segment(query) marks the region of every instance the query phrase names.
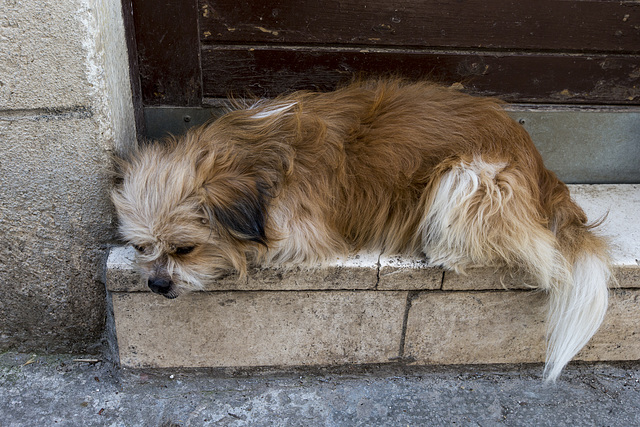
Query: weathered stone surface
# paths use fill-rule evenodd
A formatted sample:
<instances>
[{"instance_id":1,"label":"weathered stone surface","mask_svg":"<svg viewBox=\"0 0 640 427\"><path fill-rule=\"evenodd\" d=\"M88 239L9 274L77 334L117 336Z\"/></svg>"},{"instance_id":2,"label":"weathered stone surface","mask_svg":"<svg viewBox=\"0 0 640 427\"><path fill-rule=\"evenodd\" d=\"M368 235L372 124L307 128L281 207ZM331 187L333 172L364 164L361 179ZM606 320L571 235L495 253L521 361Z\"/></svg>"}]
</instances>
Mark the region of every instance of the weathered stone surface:
<instances>
[{"instance_id":1,"label":"weathered stone surface","mask_svg":"<svg viewBox=\"0 0 640 427\"><path fill-rule=\"evenodd\" d=\"M103 277L107 241L112 238L112 208L108 198L112 180L98 166L108 163L108 156L97 140L95 124L87 118L70 118L62 120L3 120L0 113L0 202L0 235L3 239L0 253L0 348L43 349L66 351L85 348L100 339L104 322L105 296Z\"/></svg>"},{"instance_id":2,"label":"weathered stone surface","mask_svg":"<svg viewBox=\"0 0 640 427\"><path fill-rule=\"evenodd\" d=\"M640 268L640 223L638 219L640 211L640 184L629 184L623 185L604 184L600 185L573 185L569 186L573 198L584 210L590 221L596 222L600 219L605 218L602 224L595 231L608 239L611 246L614 265L621 267L629 267Z\"/></svg>"},{"instance_id":3,"label":"weathered stone surface","mask_svg":"<svg viewBox=\"0 0 640 427\"><path fill-rule=\"evenodd\" d=\"M20 109L83 105L92 104L87 83L87 56L94 53L84 52L88 42L86 25L90 15L81 1L28 1L24 2L6 1L2 3L3 22L0 26L0 49L3 53L3 59L0 63L0 75L3 82L0 86L0 105L5 108Z\"/></svg>"},{"instance_id":4,"label":"weathered stone surface","mask_svg":"<svg viewBox=\"0 0 640 427\"><path fill-rule=\"evenodd\" d=\"M612 287L628 288L640 288L640 264L635 266L616 266L614 269L614 275L617 281L617 283L612 284Z\"/></svg>"},{"instance_id":5,"label":"weathered stone surface","mask_svg":"<svg viewBox=\"0 0 640 427\"><path fill-rule=\"evenodd\" d=\"M404 356L414 359L419 364L454 364L534 362L544 360L544 303L546 299L545 294L519 291L497 291L493 292L430 292L420 293L411 303L407 325Z\"/></svg>"},{"instance_id":6,"label":"weathered stone surface","mask_svg":"<svg viewBox=\"0 0 640 427\"><path fill-rule=\"evenodd\" d=\"M4 240L0 252L0 349L10 348L25 351L98 351L104 332L106 300L104 286L104 270L108 243L113 240L113 211L109 198L112 181L109 152L115 148L132 144L136 136L121 4L119 0L71 0L62 2L26 0L22 1L3 1L0 7L0 188L0 234Z\"/></svg>"},{"instance_id":7,"label":"weathered stone surface","mask_svg":"<svg viewBox=\"0 0 640 427\"><path fill-rule=\"evenodd\" d=\"M414 359L419 364L472 364L544 362L545 346L545 321L547 296L542 293L515 291L488 292L421 293L412 302L407 325L404 356ZM607 315L602 326L586 347L576 356L575 360L636 360L640 358L640 290L613 290Z\"/></svg>"},{"instance_id":8,"label":"weathered stone surface","mask_svg":"<svg viewBox=\"0 0 640 427\"><path fill-rule=\"evenodd\" d=\"M610 302L607 314L602 326L583 350L576 356L576 360L596 361L629 360L640 360L640 290L634 289L619 289L610 292Z\"/></svg>"},{"instance_id":9,"label":"weathered stone surface","mask_svg":"<svg viewBox=\"0 0 640 427\"><path fill-rule=\"evenodd\" d=\"M118 246L111 248L108 256L106 277L107 283L107 290L115 292L135 292L148 291L148 288L140 275L134 267L135 251L131 246Z\"/></svg>"},{"instance_id":10,"label":"weathered stone surface","mask_svg":"<svg viewBox=\"0 0 640 427\"><path fill-rule=\"evenodd\" d=\"M525 290L536 289L535 285L535 281L522 272L496 268L472 268L467 270L466 274L458 274L446 270L443 281L442 290L493 290L516 289ZM640 268L632 266L627 266L613 265L613 272L615 280L610 283L610 289L623 288L636 288L640 287Z\"/></svg>"},{"instance_id":11,"label":"weathered stone surface","mask_svg":"<svg viewBox=\"0 0 640 427\"><path fill-rule=\"evenodd\" d=\"M385 290L427 290L440 289L444 272L441 268L429 266L424 258L407 257L399 256L381 256L380 261L379 283L377 289Z\"/></svg>"},{"instance_id":12,"label":"weathered stone surface","mask_svg":"<svg viewBox=\"0 0 640 427\"><path fill-rule=\"evenodd\" d=\"M527 285L533 283L521 272L495 268L478 268L469 268L464 274L458 274L454 272L446 271L444 277L442 290L488 290L521 289L532 289Z\"/></svg>"},{"instance_id":13,"label":"weathered stone surface","mask_svg":"<svg viewBox=\"0 0 640 427\"><path fill-rule=\"evenodd\" d=\"M256 268L251 270L245 288L249 290L339 290L374 289L377 282L378 254L362 252L345 259L337 258L325 266L309 269L297 267L285 268ZM241 286L236 289L245 289Z\"/></svg>"},{"instance_id":14,"label":"weathered stone surface","mask_svg":"<svg viewBox=\"0 0 640 427\"><path fill-rule=\"evenodd\" d=\"M121 363L131 367L202 367L322 365L354 363L383 363L398 355L406 297L405 292L357 291L335 291L331 292L208 292L185 295L175 300L169 300L147 293L112 293Z\"/></svg>"}]
</instances>

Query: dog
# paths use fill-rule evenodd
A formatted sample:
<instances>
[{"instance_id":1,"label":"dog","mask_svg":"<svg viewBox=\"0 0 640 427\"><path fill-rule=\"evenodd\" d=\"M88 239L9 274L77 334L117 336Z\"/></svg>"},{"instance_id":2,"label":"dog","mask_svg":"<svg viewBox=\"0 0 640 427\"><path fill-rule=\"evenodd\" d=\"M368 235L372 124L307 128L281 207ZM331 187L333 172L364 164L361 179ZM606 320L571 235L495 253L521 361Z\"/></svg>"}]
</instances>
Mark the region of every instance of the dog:
<instances>
[{"instance_id":1,"label":"dog","mask_svg":"<svg viewBox=\"0 0 640 427\"><path fill-rule=\"evenodd\" d=\"M438 84L382 78L356 81L332 92L318 93L302 91L236 108L178 138L169 136L162 144L141 145L120 160L121 182L112 193L122 238L137 249L137 263L152 291L172 299L186 291L200 289L234 269L243 278L249 265L312 266L361 249L426 256L431 264L461 273L471 266L502 266L521 269L535 279L535 287L549 293L548 338L545 378L554 382L567 362L587 343L602 323L608 303L608 283L611 277L607 242L593 233L583 210L571 199L568 188L545 165L526 130L507 115L498 99L472 96Z\"/></svg>"}]
</instances>

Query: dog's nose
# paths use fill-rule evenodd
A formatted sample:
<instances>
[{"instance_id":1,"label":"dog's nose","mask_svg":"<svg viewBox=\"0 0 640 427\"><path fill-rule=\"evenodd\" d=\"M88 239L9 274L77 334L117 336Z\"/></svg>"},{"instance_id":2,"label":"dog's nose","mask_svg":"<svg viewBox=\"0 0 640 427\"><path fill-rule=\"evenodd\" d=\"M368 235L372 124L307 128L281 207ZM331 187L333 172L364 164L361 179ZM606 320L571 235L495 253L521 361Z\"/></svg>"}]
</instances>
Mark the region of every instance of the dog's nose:
<instances>
[{"instance_id":1,"label":"dog's nose","mask_svg":"<svg viewBox=\"0 0 640 427\"><path fill-rule=\"evenodd\" d=\"M163 278L148 278L148 287L155 293L159 294L164 295L168 293L170 289L172 284L171 280Z\"/></svg>"}]
</instances>

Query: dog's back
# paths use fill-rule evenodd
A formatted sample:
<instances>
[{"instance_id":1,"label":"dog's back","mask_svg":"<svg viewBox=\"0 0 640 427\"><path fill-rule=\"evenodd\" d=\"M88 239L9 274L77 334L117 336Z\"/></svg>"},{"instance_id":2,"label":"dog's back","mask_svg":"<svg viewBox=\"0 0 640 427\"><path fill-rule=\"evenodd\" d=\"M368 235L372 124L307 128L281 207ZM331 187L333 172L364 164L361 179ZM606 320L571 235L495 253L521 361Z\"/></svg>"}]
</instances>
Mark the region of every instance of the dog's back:
<instances>
[{"instance_id":1,"label":"dog's back","mask_svg":"<svg viewBox=\"0 0 640 427\"><path fill-rule=\"evenodd\" d=\"M288 202L296 205L281 207L290 212L306 212L327 226L334 245L326 248L331 254L344 249L380 248L390 252L422 252L423 244L419 229L443 174L463 164L482 164L489 169L483 173L496 174L499 168L504 179L518 180L514 185L532 199L527 201L540 224L550 222L552 208L545 202L549 193L565 187L544 167L540 156L526 131L506 114L497 99L467 96L455 90L428 83L405 83L399 80L361 81L334 92L324 93L298 92L251 109L235 112L225 118L224 128L255 130L254 136L243 138L238 144L247 146L241 151L252 152L251 161L257 169L271 169L277 164L284 179L276 185L284 197L274 200L273 208ZM273 154L283 157L275 161L268 158ZM316 248L313 253L322 255L322 248Z\"/></svg>"},{"instance_id":2,"label":"dog's back","mask_svg":"<svg viewBox=\"0 0 640 427\"><path fill-rule=\"evenodd\" d=\"M527 133L506 114L496 99L467 96L455 90L428 83L403 84L400 80L363 81L332 93L311 95L300 104L301 114L323 119L320 126L327 126L327 131L316 133L321 137L308 143L314 147L308 161L323 165L326 182L330 183L326 193L331 194L331 221L356 249L373 245L393 252L422 251L422 244L415 232L428 206L435 182L442 173L463 161L469 163L479 159L488 164L514 166L531 178L522 181L534 194L545 170L540 156ZM296 182L317 178L302 171ZM296 148L298 160L305 155L305 146ZM325 149L321 157L316 156L318 144Z\"/></svg>"}]
</instances>

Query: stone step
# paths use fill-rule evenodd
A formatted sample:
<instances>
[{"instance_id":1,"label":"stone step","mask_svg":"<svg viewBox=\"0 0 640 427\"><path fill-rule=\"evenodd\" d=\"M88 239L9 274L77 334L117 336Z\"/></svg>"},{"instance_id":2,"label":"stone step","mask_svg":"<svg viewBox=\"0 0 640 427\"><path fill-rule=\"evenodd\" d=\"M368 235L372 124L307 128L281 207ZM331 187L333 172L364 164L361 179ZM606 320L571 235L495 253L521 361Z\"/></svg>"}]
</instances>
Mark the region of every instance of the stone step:
<instances>
[{"instance_id":1,"label":"stone step","mask_svg":"<svg viewBox=\"0 0 640 427\"><path fill-rule=\"evenodd\" d=\"M464 276L427 266L423 260L369 253L361 253L317 269L253 269L244 281L230 276L204 290L169 300L150 292L130 265L135 252L129 247L114 247L110 252L107 268L107 287L112 302L120 363L128 367L273 367L383 363L452 364L528 363L544 361L546 294L527 290L523 277L509 272L483 268L471 270ZM609 213L599 232L611 240L617 284L612 288L610 307L603 326L575 359L589 361L638 360L640 354L640 184L570 185L573 196L593 221Z\"/></svg>"}]
</instances>

